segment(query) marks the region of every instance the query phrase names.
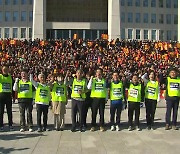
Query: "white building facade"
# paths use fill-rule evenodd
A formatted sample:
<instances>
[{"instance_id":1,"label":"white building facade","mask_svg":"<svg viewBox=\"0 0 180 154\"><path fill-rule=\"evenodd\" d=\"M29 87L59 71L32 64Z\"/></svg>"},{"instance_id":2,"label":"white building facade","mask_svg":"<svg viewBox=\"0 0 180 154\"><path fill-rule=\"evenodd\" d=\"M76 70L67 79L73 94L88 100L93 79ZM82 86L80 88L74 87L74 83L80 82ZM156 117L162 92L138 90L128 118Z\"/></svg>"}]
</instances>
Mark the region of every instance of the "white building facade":
<instances>
[{"instance_id":1,"label":"white building facade","mask_svg":"<svg viewBox=\"0 0 180 154\"><path fill-rule=\"evenodd\" d=\"M180 3L176 0L0 0L0 38L14 38L27 39L31 38L33 39L38 38L45 39L72 38L74 34L78 34L79 38L88 39L92 39L101 38L101 34L108 34L109 39L113 39L118 38L123 39L154 40L161 40L165 41L174 40L180 40L180 23L178 24L179 19L178 12L180 13Z\"/></svg>"}]
</instances>

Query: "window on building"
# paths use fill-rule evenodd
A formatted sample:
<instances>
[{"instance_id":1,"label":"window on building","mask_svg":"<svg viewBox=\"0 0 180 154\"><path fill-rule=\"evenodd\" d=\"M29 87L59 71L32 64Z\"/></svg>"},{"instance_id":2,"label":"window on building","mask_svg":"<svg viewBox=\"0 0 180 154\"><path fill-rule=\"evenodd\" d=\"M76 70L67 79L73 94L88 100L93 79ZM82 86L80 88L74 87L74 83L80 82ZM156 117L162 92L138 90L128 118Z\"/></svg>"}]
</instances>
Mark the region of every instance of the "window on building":
<instances>
[{"instance_id":1,"label":"window on building","mask_svg":"<svg viewBox=\"0 0 180 154\"><path fill-rule=\"evenodd\" d=\"M5 0L5 5L10 5L10 0Z\"/></svg>"},{"instance_id":2,"label":"window on building","mask_svg":"<svg viewBox=\"0 0 180 154\"><path fill-rule=\"evenodd\" d=\"M143 0L143 7L148 7L148 0Z\"/></svg>"},{"instance_id":3,"label":"window on building","mask_svg":"<svg viewBox=\"0 0 180 154\"><path fill-rule=\"evenodd\" d=\"M121 29L121 39L125 39L125 29L123 29L125 28Z\"/></svg>"},{"instance_id":4,"label":"window on building","mask_svg":"<svg viewBox=\"0 0 180 154\"><path fill-rule=\"evenodd\" d=\"M174 8L178 8L178 0L173 0L174 2Z\"/></svg>"},{"instance_id":5,"label":"window on building","mask_svg":"<svg viewBox=\"0 0 180 154\"><path fill-rule=\"evenodd\" d=\"M128 23L132 23L133 21L133 13L128 13Z\"/></svg>"},{"instance_id":6,"label":"window on building","mask_svg":"<svg viewBox=\"0 0 180 154\"><path fill-rule=\"evenodd\" d=\"M33 11L30 11L29 14L29 21L33 21Z\"/></svg>"},{"instance_id":7,"label":"window on building","mask_svg":"<svg viewBox=\"0 0 180 154\"><path fill-rule=\"evenodd\" d=\"M13 38L18 38L18 28L13 28Z\"/></svg>"},{"instance_id":8,"label":"window on building","mask_svg":"<svg viewBox=\"0 0 180 154\"><path fill-rule=\"evenodd\" d=\"M172 34L171 30L168 30L167 33L167 40L172 40Z\"/></svg>"},{"instance_id":9,"label":"window on building","mask_svg":"<svg viewBox=\"0 0 180 154\"><path fill-rule=\"evenodd\" d=\"M21 14L21 21L26 21L26 11L22 11Z\"/></svg>"},{"instance_id":10,"label":"window on building","mask_svg":"<svg viewBox=\"0 0 180 154\"><path fill-rule=\"evenodd\" d=\"M128 29L128 39L132 39L132 37L133 29Z\"/></svg>"},{"instance_id":11,"label":"window on building","mask_svg":"<svg viewBox=\"0 0 180 154\"><path fill-rule=\"evenodd\" d=\"M18 21L19 20L19 16L18 11L14 11L13 14L13 21Z\"/></svg>"},{"instance_id":12,"label":"window on building","mask_svg":"<svg viewBox=\"0 0 180 154\"><path fill-rule=\"evenodd\" d=\"M92 38L91 35L91 31L89 30L85 30L85 39L89 39ZM64 36L61 38L66 38ZM69 34L68 33L68 35L69 35ZM69 37L68 36L68 38L69 38Z\"/></svg>"},{"instance_id":13,"label":"window on building","mask_svg":"<svg viewBox=\"0 0 180 154\"><path fill-rule=\"evenodd\" d=\"M47 5L46 20L48 22L107 22L108 6L107 0L47 0L46 7ZM124 1L127 2L127 1L128 0Z\"/></svg>"},{"instance_id":14,"label":"window on building","mask_svg":"<svg viewBox=\"0 0 180 154\"><path fill-rule=\"evenodd\" d=\"M29 0L29 4L32 5L33 4L33 0Z\"/></svg>"},{"instance_id":15,"label":"window on building","mask_svg":"<svg viewBox=\"0 0 180 154\"><path fill-rule=\"evenodd\" d=\"M9 28L5 28L4 31L4 36L5 38L9 38Z\"/></svg>"},{"instance_id":16,"label":"window on building","mask_svg":"<svg viewBox=\"0 0 180 154\"><path fill-rule=\"evenodd\" d=\"M149 22L149 18L148 13L144 13L143 16L143 21L144 23L148 23Z\"/></svg>"},{"instance_id":17,"label":"window on building","mask_svg":"<svg viewBox=\"0 0 180 154\"><path fill-rule=\"evenodd\" d=\"M25 5L27 0L21 0L21 4L24 5Z\"/></svg>"},{"instance_id":18,"label":"window on building","mask_svg":"<svg viewBox=\"0 0 180 154\"><path fill-rule=\"evenodd\" d=\"M171 8L171 0L166 0L166 8Z\"/></svg>"},{"instance_id":19,"label":"window on building","mask_svg":"<svg viewBox=\"0 0 180 154\"><path fill-rule=\"evenodd\" d=\"M125 23L125 13L123 11L121 14L121 22L124 23Z\"/></svg>"},{"instance_id":20,"label":"window on building","mask_svg":"<svg viewBox=\"0 0 180 154\"><path fill-rule=\"evenodd\" d=\"M2 0L0 0L0 5L2 5Z\"/></svg>"},{"instance_id":21,"label":"window on building","mask_svg":"<svg viewBox=\"0 0 180 154\"><path fill-rule=\"evenodd\" d=\"M159 7L162 8L163 8L163 1L165 0L159 0Z\"/></svg>"},{"instance_id":22,"label":"window on building","mask_svg":"<svg viewBox=\"0 0 180 154\"><path fill-rule=\"evenodd\" d=\"M121 6L124 6L125 4L125 0L121 0Z\"/></svg>"},{"instance_id":23,"label":"window on building","mask_svg":"<svg viewBox=\"0 0 180 154\"><path fill-rule=\"evenodd\" d=\"M131 0L127 0L127 6L132 6L133 5L133 1Z\"/></svg>"},{"instance_id":24,"label":"window on building","mask_svg":"<svg viewBox=\"0 0 180 154\"><path fill-rule=\"evenodd\" d=\"M135 6L138 7L140 6L140 0L135 0Z\"/></svg>"},{"instance_id":25,"label":"window on building","mask_svg":"<svg viewBox=\"0 0 180 154\"><path fill-rule=\"evenodd\" d=\"M147 40L149 39L148 32L148 30L144 30L144 39Z\"/></svg>"},{"instance_id":26,"label":"window on building","mask_svg":"<svg viewBox=\"0 0 180 154\"><path fill-rule=\"evenodd\" d=\"M0 38L2 38L2 34L1 29L0 27Z\"/></svg>"},{"instance_id":27,"label":"window on building","mask_svg":"<svg viewBox=\"0 0 180 154\"><path fill-rule=\"evenodd\" d=\"M156 0L151 0L151 7L156 7Z\"/></svg>"},{"instance_id":28,"label":"window on building","mask_svg":"<svg viewBox=\"0 0 180 154\"><path fill-rule=\"evenodd\" d=\"M29 28L29 38L32 38L32 28Z\"/></svg>"},{"instance_id":29,"label":"window on building","mask_svg":"<svg viewBox=\"0 0 180 154\"><path fill-rule=\"evenodd\" d=\"M140 30L138 28L136 31L136 39L140 39Z\"/></svg>"},{"instance_id":30,"label":"window on building","mask_svg":"<svg viewBox=\"0 0 180 154\"><path fill-rule=\"evenodd\" d=\"M8 22L10 21L11 15L9 11L6 11L5 14L5 21Z\"/></svg>"},{"instance_id":31,"label":"window on building","mask_svg":"<svg viewBox=\"0 0 180 154\"><path fill-rule=\"evenodd\" d=\"M156 14L151 14L151 23L156 23Z\"/></svg>"},{"instance_id":32,"label":"window on building","mask_svg":"<svg viewBox=\"0 0 180 154\"><path fill-rule=\"evenodd\" d=\"M21 38L26 38L26 28L21 28Z\"/></svg>"},{"instance_id":33,"label":"window on building","mask_svg":"<svg viewBox=\"0 0 180 154\"><path fill-rule=\"evenodd\" d=\"M159 17L159 23L162 24L164 23L164 14L160 14Z\"/></svg>"},{"instance_id":34,"label":"window on building","mask_svg":"<svg viewBox=\"0 0 180 154\"><path fill-rule=\"evenodd\" d=\"M13 0L13 5L18 5L18 0Z\"/></svg>"},{"instance_id":35,"label":"window on building","mask_svg":"<svg viewBox=\"0 0 180 154\"><path fill-rule=\"evenodd\" d=\"M178 24L178 15L174 15L174 24Z\"/></svg>"},{"instance_id":36,"label":"window on building","mask_svg":"<svg viewBox=\"0 0 180 154\"><path fill-rule=\"evenodd\" d=\"M91 30L91 34L93 35L91 35L93 40L96 39L97 39L97 31L95 30Z\"/></svg>"},{"instance_id":37,"label":"window on building","mask_svg":"<svg viewBox=\"0 0 180 154\"><path fill-rule=\"evenodd\" d=\"M0 22L4 21L3 20L3 14L0 10Z\"/></svg>"},{"instance_id":38,"label":"window on building","mask_svg":"<svg viewBox=\"0 0 180 154\"><path fill-rule=\"evenodd\" d=\"M152 37L151 35L152 40L156 40L156 30L152 30L151 33Z\"/></svg>"},{"instance_id":39,"label":"window on building","mask_svg":"<svg viewBox=\"0 0 180 154\"><path fill-rule=\"evenodd\" d=\"M166 22L167 24L171 24L171 14L167 14L166 17Z\"/></svg>"},{"instance_id":40,"label":"window on building","mask_svg":"<svg viewBox=\"0 0 180 154\"><path fill-rule=\"evenodd\" d=\"M141 21L141 14L140 13L136 13L136 23L140 23Z\"/></svg>"},{"instance_id":41,"label":"window on building","mask_svg":"<svg viewBox=\"0 0 180 154\"><path fill-rule=\"evenodd\" d=\"M160 30L159 33L159 39L163 41L164 39L164 30Z\"/></svg>"},{"instance_id":42,"label":"window on building","mask_svg":"<svg viewBox=\"0 0 180 154\"><path fill-rule=\"evenodd\" d=\"M174 41L177 41L177 33L179 32L175 31L174 32Z\"/></svg>"}]
</instances>

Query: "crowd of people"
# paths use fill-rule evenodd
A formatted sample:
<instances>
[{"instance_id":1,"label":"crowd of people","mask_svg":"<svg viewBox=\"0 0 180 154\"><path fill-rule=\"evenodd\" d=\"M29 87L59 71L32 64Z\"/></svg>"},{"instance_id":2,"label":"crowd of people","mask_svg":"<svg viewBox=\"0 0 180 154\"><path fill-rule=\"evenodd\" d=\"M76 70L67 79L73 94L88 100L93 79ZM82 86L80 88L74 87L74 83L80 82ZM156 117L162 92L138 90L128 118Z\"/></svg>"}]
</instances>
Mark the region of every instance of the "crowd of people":
<instances>
[{"instance_id":1,"label":"crowd of people","mask_svg":"<svg viewBox=\"0 0 180 154\"><path fill-rule=\"evenodd\" d=\"M80 68L86 73L92 74L97 68L101 68L104 72L104 76L108 78L114 70L120 71L121 77L130 77L133 73L137 73L140 75L142 75L150 69L150 67L157 71L158 75L162 76L166 74L169 67L172 66L179 68L180 61L179 58L179 50L180 44L175 42L162 42L140 41L133 40L131 41L125 41L113 40L109 42L106 40L94 40L94 41L78 39L70 40L56 40L44 41L37 39L32 41L22 40L24 41L16 40L0 40L0 61L1 65L6 64L10 66L10 73L12 74L13 78L20 77L20 72L22 68L26 68L33 73L36 79L40 72L44 72L47 76L50 74L63 73L64 75L68 69L70 72L69 76L75 73L78 68Z\"/></svg>"},{"instance_id":2,"label":"crowd of people","mask_svg":"<svg viewBox=\"0 0 180 154\"><path fill-rule=\"evenodd\" d=\"M19 102L21 132L25 131L26 126L25 121L25 112L27 109L27 119L29 131L33 131L32 112L33 106L32 102L34 97L37 110L37 120L38 132L47 130L48 109L50 104L52 105L52 110L54 114L55 130L63 130L65 125L64 121L66 110L66 106L68 98L72 99L71 113L72 123L71 131L76 131L77 127L76 117L79 112L79 131L85 131L87 127L86 120L88 109L91 108L92 116L91 127L90 131L95 131L97 127L96 119L98 112L100 116L99 126L101 131L105 131L104 124L104 113L106 100L110 98L110 115L111 131L120 130L120 118L122 109L128 107L128 117L129 131L133 130L135 125L136 130L141 130L139 120L141 102L145 102L146 111L147 129L149 130L154 128L154 119L157 103L160 98L160 88L166 89L166 101L167 107L165 119L166 123L165 129L168 130L172 128L177 131L177 118L180 95L180 89L179 66L180 62L179 57L179 43L173 42L164 42L138 41L134 40L130 41L124 41L114 40L110 41L104 40L93 40L95 41L77 39L71 40L55 40L45 41L37 39L33 41L5 40L0 40L0 61L2 66L2 74L0 74L0 131L4 130L3 118L5 105L6 105L10 130L12 130L12 94L14 90L17 94L18 104ZM173 109L173 117L171 123L171 112ZM41 123L41 117L43 113L43 126ZM135 113L135 123L133 123L133 116ZM125 93L126 89L128 94Z\"/></svg>"}]
</instances>

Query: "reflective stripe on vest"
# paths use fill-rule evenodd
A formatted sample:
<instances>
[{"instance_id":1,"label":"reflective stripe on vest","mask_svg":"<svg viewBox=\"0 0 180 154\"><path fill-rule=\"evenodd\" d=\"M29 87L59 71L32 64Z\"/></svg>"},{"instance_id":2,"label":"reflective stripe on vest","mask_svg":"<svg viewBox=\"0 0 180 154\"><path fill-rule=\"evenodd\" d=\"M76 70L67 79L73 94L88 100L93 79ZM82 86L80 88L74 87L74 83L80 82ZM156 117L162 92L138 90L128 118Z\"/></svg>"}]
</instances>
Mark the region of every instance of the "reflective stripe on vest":
<instances>
[{"instance_id":1,"label":"reflective stripe on vest","mask_svg":"<svg viewBox=\"0 0 180 154\"><path fill-rule=\"evenodd\" d=\"M73 82L72 88L72 92L71 97L74 98L81 98L85 99L86 98L86 94L85 93L79 94L78 91L85 91L86 82L85 79L81 80L82 81L77 81L76 77Z\"/></svg>"},{"instance_id":2,"label":"reflective stripe on vest","mask_svg":"<svg viewBox=\"0 0 180 154\"><path fill-rule=\"evenodd\" d=\"M0 75L0 80L1 78L0 85L0 94L2 92L6 92L4 93L9 92L7 93L12 92L12 79L11 75L8 75L8 77L6 77L1 74Z\"/></svg>"},{"instance_id":3,"label":"reflective stripe on vest","mask_svg":"<svg viewBox=\"0 0 180 154\"><path fill-rule=\"evenodd\" d=\"M32 84L29 80L28 82L24 82L21 80L20 79L18 86L18 98L33 98L32 85Z\"/></svg>"},{"instance_id":4,"label":"reflective stripe on vest","mask_svg":"<svg viewBox=\"0 0 180 154\"><path fill-rule=\"evenodd\" d=\"M158 98L158 92L159 86L157 81L156 81L153 83L150 81L149 80L145 88L145 98L155 100L159 99Z\"/></svg>"},{"instance_id":5,"label":"reflective stripe on vest","mask_svg":"<svg viewBox=\"0 0 180 154\"><path fill-rule=\"evenodd\" d=\"M110 91L110 100L119 100L123 99L123 86L122 82L120 82L117 84L116 85L113 81L111 84Z\"/></svg>"},{"instance_id":6,"label":"reflective stripe on vest","mask_svg":"<svg viewBox=\"0 0 180 154\"><path fill-rule=\"evenodd\" d=\"M50 97L50 88L47 86L43 86L40 84L39 84L37 89L36 90L35 102L40 102L44 104L49 105Z\"/></svg>"},{"instance_id":7,"label":"reflective stripe on vest","mask_svg":"<svg viewBox=\"0 0 180 154\"><path fill-rule=\"evenodd\" d=\"M97 79L93 79L92 84L91 94L90 97L95 98L106 98L106 93L105 80L103 79L100 81L95 80Z\"/></svg>"},{"instance_id":8,"label":"reflective stripe on vest","mask_svg":"<svg viewBox=\"0 0 180 154\"><path fill-rule=\"evenodd\" d=\"M55 82L53 87L52 90L51 94L52 98L52 101L55 102L66 102L67 98L66 97L67 92L65 84L63 84L61 85L56 82Z\"/></svg>"},{"instance_id":9,"label":"reflective stripe on vest","mask_svg":"<svg viewBox=\"0 0 180 154\"><path fill-rule=\"evenodd\" d=\"M130 86L128 90L128 101L133 102L141 102L141 84L139 84L136 86L135 86L131 83L130 82Z\"/></svg>"},{"instance_id":10,"label":"reflective stripe on vest","mask_svg":"<svg viewBox=\"0 0 180 154\"><path fill-rule=\"evenodd\" d=\"M172 97L176 96L180 97L180 78L174 79L169 78L171 77L167 77L168 85L167 83L168 96Z\"/></svg>"}]
</instances>

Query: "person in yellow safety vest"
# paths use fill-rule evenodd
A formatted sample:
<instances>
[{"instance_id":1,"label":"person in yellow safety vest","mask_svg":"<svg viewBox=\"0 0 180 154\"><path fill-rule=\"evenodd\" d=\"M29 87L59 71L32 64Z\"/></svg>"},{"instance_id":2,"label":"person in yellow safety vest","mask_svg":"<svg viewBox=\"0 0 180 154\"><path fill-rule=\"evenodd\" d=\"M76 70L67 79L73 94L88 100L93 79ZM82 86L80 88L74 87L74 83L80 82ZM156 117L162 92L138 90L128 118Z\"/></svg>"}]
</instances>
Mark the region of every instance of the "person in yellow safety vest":
<instances>
[{"instance_id":1,"label":"person in yellow safety vest","mask_svg":"<svg viewBox=\"0 0 180 154\"><path fill-rule=\"evenodd\" d=\"M72 98L72 127L71 131L74 132L76 131L76 116L78 111L79 113L79 120L80 118L79 125L80 123L79 131L85 131L85 128L83 126L83 113L86 96L87 86L86 80L83 78L83 74L82 70L78 69L76 72L76 76L73 81L72 88L71 98Z\"/></svg>"},{"instance_id":2,"label":"person in yellow safety vest","mask_svg":"<svg viewBox=\"0 0 180 154\"><path fill-rule=\"evenodd\" d=\"M35 88L36 88L35 101L36 106L37 110L37 123L38 129L37 131L39 132L48 130L47 127L48 110L50 103L50 89L48 85L46 84L46 80L45 75L41 73L41 74L38 75L38 78L39 82L34 81L33 79L33 75L31 73L30 78L30 80ZM43 112L43 126L42 128L41 121L41 116Z\"/></svg>"},{"instance_id":3,"label":"person in yellow safety vest","mask_svg":"<svg viewBox=\"0 0 180 154\"><path fill-rule=\"evenodd\" d=\"M135 122L136 130L138 131L142 130L140 128L139 118L140 114L140 102L143 102L144 100L144 88L143 84L139 82L138 76L135 73L132 77L132 81L130 82L126 81L126 88L128 88L128 118L129 127L128 130L131 131L133 130L133 120L134 110L135 112Z\"/></svg>"},{"instance_id":4,"label":"person in yellow safety vest","mask_svg":"<svg viewBox=\"0 0 180 154\"><path fill-rule=\"evenodd\" d=\"M165 120L166 118L166 123L165 130L168 130L172 128L175 130L178 130L177 124L177 120L178 110L180 98L180 78L178 72L178 70L174 68L171 68L169 72L169 76L168 77L163 79L161 82L163 86L166 90L166 95L165 100L166 98L166 115ZM171 121L171 113L172 109L173 111L172 124Z\"/></svg>"},{"instance_id":5,"label":"person in yellow safety vest","mask_svg":"<svg viewBox=\"0 0 180 154\"><path fill-rule=\"evenodd\" d=\"M100 131L105 131L104 126L104 113L106 100L107 94L107 85L106 81L103 77L102 75L102 71L101 69L97 69L96 72L96 76L94 79L92 75L91 78L88 84L88 89L91 89L91 93L90 97L92 98L92 126L90 130L91 131L95 131L96 123L96 119L98 110L99 110L100 118Z\"/></svg>"},{"instance_id":6,"label":"person in yellow safety vest","mask_svg":"<svg viewBox=\"0 0 180 154\"><path fill-rule=\"evenodd\" d=\"M6 106L6 107L8 118L9 131L14 130L13 126L11 125L13 124L12 117L12 85L13 81L11 75L9 74L9 70L8 66L3 66L2 69L2 74L0 74L0 131L4 131L4 128L3 119L5 104Z\"/></svg>"},{"instance_id":7,"label":"person in yellow safety vest","mask_svg":"<svg viewBox=\"0 0 180 154\"><path fill-rule=\"evenodd\" d=\"M111 131L116 131L114 130L119 131L120 129L120 125L121 113L123 109L123 105L127 106L125 105L127 104L126 101L125 92L125 88L122 81L120 79L119 74L116 70L115 72L113 72L112 76L112 80L110 84L108 84L110 100L111 101L110 108L110 119L111 127ZM115 117L115 112L116 114L116 123L114 119Z\"/></svg>"},{"instance_id":8,"label":"person in yellow safety vest","mask_svg":"<svg viewBox=\"0 0 180 154\"><path fill-rule=\"evenodd\" d=\"M141 78L143 79L145 88L145 101L146 113L147 129L149 130L154 129L154 119L157 103L158 102L160 101L160 90L159 83L160 82L156 81L156 75L154 71L152 69L149 73L145 73Z\"/></svg>"},{"instance_id":9,"label":"person in yellow safety vest","mask_svg":"<svg viewBox=\"0 0 180 154\"><path fill-rule=\"evenodd\" d=\"M14 87L13 85L13 90L17 92L18 93L17 98L18 96L18 101L20 113L20 132L24 132L26 128L25 111L27 111L27 122L29 131L31 132L34 130L32 129L33 125L32 114L33 106L32 101L33 103L33 91L35 91L35 89L31 82L28 79L28 71L25 69L24 68L21 72L21 79L20 81L17 77L15 80Z\"/></svg>"},{"instance_id":10,"label":"person in yellow safety vest","mask_svg":"<svg viewBox=\"0 0 180 154\"><path fill-rule=\"evenodd\" d=\"M63 130L65 126L65 116L66 112L67 98L67 93L66 80L68 73L68 71L64 80L64 78L62 74L58 74L56 78L56 81L54 81L54 79L49 83L51 90L51 95L52 107L52 111L54 115L54 126L57 131L63 131Z\"/></svg>"}]
</instances>

